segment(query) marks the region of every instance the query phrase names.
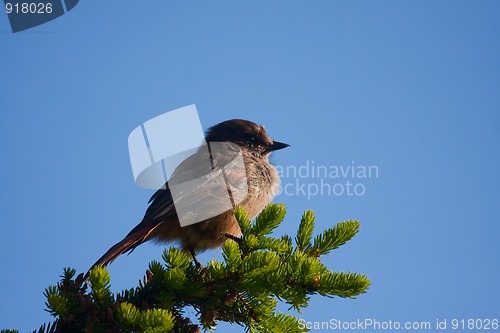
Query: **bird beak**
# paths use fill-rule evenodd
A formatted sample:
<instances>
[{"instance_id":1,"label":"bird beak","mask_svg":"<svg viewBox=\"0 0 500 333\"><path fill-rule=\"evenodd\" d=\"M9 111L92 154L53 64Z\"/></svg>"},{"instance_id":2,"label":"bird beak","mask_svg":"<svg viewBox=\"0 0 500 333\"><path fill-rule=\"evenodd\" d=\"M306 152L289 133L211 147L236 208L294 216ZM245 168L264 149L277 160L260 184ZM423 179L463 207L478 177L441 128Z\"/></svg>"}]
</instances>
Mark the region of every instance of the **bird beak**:
<instances>
[{"instance_id":1,"label":"bird beak","mask_svg":"<svg viewBox=\"0 0 500 333\"><path fill-rule=\"evenodd\" d=\"M269 151L273 151L283 149L290 146L289 144L284 143L276 141L274 141L273 144L269 145L268 148Z\"/></svg>"}]
</instances>

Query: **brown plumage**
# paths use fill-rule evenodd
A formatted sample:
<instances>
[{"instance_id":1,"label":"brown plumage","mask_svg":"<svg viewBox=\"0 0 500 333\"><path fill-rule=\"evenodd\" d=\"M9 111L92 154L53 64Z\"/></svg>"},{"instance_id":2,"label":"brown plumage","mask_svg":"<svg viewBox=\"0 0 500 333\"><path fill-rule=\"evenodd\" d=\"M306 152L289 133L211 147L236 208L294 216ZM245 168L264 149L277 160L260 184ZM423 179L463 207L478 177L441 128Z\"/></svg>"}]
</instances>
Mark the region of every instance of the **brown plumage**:
<instances>
[{"instance_id":1,"label":"brown plumage","mask_svg":"<svg viewBox=\"0 0 500 333\"><path fill-rule=\"evenodd\" d=\"M212 172L224 167L225 184L233 184L233 194L245 194L240 203L252 220L272 199L280 182L277 171L267 159L272 151L284 148L289 145L275 141L268 137L264 127L246 120L234 119L217 124L208 130L206 140L211 147L215 147L213 143L222 142L228 143L217 151L212 148L211 154L202 149L185 160L177 167L169 181L151 197L149 206L142 221L122 240L109 249L92 267L99 265L106 266L122 254L131 251L144 242L151 240L160 243L178 241L182 249L192 253L222 246L227 238L226 234L240 236L241 232L232 209L198 223L181 227L176 211L170 187L174 184L198 178L207 182L215 180L202 165L201 161L212 160ZM223 193L203 184L193 192L176 199L176 207L180 203L197 207L198 202L227 197L227 192ZM228 167L228 163L238 152L242 153L244 168ZM243 187L245 191L234 190L237 186ZM244 179L247 184L241 184Z\"/></svg>"}]
</instances>

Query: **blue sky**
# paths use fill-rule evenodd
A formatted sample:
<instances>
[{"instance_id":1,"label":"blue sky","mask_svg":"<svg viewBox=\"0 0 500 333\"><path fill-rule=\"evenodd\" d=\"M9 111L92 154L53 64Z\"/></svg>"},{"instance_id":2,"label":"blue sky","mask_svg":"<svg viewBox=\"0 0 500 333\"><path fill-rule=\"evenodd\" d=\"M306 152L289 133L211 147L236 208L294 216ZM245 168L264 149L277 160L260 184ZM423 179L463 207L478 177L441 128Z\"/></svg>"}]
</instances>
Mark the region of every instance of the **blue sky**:
<instances>
[{"instance_id":1,"label":"blue sky","mask_svg":"<svg viewBox=\"0 0 500 333\"><path fill-rule=\"evenodd\" d=\"M146 120L182 106L196 104L204 129L225 119L242 118L264 124L272 137L292 146L271 155L275 165L299 167L309 162L325 166L377 166L378 178L323 178L327 184L344 184L348 180L366 190L363 195L317 195L309 198L298 191L278 196L274 201L286 203L288 214L278 233L294 234L304 209L316 211L318 232L345 219L358 219L361 223L361 234L323 260L332 270L361 272L372 280L370 291L354 300L315 297L299 317L309 321L373 319L380 321L424 321L449 320L455 319L500 318L499 256L500 212L498 189L500 185L500 1L330 1L244 2L214 1L172 2L82 1L69 14L25 32L11 33L6 14L0 14L0 147L1 151L0 194L0 292L0 328L18 328L25 333L52 319L44 310L43 289L57 282L64 266L70 266L82 272L141 220L152 192L135 186L128 156L127 137L132 130ZM136 285L151 259L160 260L163 247L147 243L109 266L115 292ZM220 257L220 251L209 251L199 257L203 262ZM318 184L322 180L302 176L300 184ZM282 183L291 184L298 180L288 176Z\"/></svg>"}]
</instances>

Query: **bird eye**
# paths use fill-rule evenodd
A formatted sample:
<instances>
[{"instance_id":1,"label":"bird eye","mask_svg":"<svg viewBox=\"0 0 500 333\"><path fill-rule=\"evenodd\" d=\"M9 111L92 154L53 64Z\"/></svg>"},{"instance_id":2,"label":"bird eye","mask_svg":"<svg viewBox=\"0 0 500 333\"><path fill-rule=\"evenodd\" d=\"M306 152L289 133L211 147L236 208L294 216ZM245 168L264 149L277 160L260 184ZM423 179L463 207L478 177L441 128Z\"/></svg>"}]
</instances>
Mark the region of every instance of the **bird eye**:
<instances>
[{"instance_id":1,"label":"bird eye","mask_svg":"<svg viewBox=\"0 0 500 333\"><path fill-rule=\"evenodd\" d=\"M248 145L254 149L260 149L260 139L255 136L249 136L247 139L247 145Z\"/></svg>"}]
</instances>

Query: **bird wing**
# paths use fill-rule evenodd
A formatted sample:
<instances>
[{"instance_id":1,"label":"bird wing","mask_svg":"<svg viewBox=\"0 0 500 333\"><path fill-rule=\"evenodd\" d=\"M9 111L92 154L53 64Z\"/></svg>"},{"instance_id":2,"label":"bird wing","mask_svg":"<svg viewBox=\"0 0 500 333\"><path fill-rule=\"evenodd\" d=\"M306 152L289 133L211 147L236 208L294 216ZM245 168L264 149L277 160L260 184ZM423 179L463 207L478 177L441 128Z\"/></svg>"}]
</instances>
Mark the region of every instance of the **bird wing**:
<instances>
[{"instance_id":1,"label":"bird wing","mask_svg":"<svg viewBox=\"0 0 500 333\"><path fill-rule=\"evenodd\" d=\"M235 194L235 189L239 188L234 184L245 183L241 188L246 191L246 179L245 168L241 158L241 163L233 163L240 153L240 149L237 145L228 143L210 143L210 150L202 149L184 160L174 171L170 180L160 189L155 192L149 200L150 204L141 223L129 233L131 234L146 224L152 226L178 218L176 208L184 211L188 210L188 214L203 211L204 215L211 214L210 210L216 211L226 207L231 200L229 193ZM228 181L231 185L232 192L228 192Z\"/></svg>"}]
</instances>

